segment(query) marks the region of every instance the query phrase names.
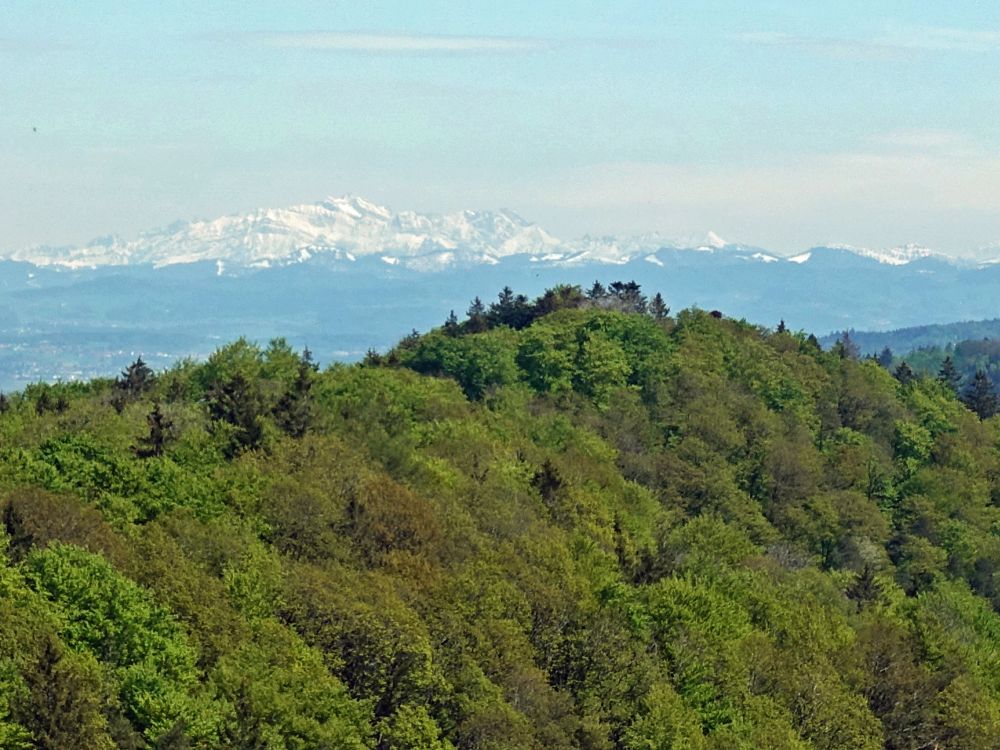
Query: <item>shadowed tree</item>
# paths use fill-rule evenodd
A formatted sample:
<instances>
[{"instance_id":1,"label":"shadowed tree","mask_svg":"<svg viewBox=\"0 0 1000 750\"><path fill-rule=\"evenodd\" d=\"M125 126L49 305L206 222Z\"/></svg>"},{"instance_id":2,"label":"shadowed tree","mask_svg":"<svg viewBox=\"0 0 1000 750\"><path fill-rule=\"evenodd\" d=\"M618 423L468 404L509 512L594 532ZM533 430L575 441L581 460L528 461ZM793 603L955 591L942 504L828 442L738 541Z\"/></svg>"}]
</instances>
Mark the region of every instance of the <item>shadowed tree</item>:
<instances>
[{"instance_id":1,"label":"shadowed tree","mask_svg":"<svg viewBox=\"0 0 1000 750\"><path fill-rule=\"evenodd\" d=\"M897 367L894 372L893 375L898 382L903 385L907 385L913 381L915 377L913 370L904 360Z\"/></svg>"},{"instance_id":2,"label":"shadowed tree","mask_svg":"<svg viewBox=\"0 0 1000 750\"><path fill-rule=\"evenodd\" d=\"M604 299L607 295L607 291L603 284L599 280L595 280L594 284L591 287L586 293L587 298L593 301L598 301Z\"/></svg>"},{"instance_id":3,"label":"shadowed tree","mask_svg":"<svg viewBox=\"0 0 1000 750\"><path fill-rule=\"evenodd\" d=\"M982 370L977 370L973 379L967 388L962 399L966 406L978 415L981 420L987 419L997 414L998 402L987 373Z\"/></svg>"},{"instance_id":4,"label":"shadowed tree","mask_svg":"<svg viewBox=\"0 0 1000 750\"><path fill-rule=\"evenodd\" d=\"M470 305L467 311L467 319L465 326L469 333L479 333L485 331L488 327L486 315L486 309L484 304L480 298L476 296Z\"/></svg>"},{"instance_id":5,"label":"shadowed tree","mask_svg":"<svg viewBox=\"0 0 1000 750\"><path fill-rule=\"evenodd\" d=\"M156 376L139 355L136 361L128 366L115 381L113 388L111 400L112 404L118 413L122 412L128 403L141 397L153 384Z\"/></svg>"},{"instance_id":6,"label":"shadowed tree","mask_svg":"<svg viewBox=\"0 0 1000 750\"><path fill-rule=\"evenodd\" d=\"M945 359L942 364L937 376L938 381L950 389L953 393L958 394L961 385L962 377L955 366L952 358L949 354Z\"/></svg>"},{"instance_id":7,"label":"shadowed tree","mask_svg":"<svg viewBox=\"0 0 1000 750\"><path fill-rule=\"evenodd\" d=\"M857 361L860 355L860 351L852 339L849 331L844 331L842 335L834 345L832 351L842 359Z\"/></svg>"},{"instance_id":8,"label":"shadowed tree","mask_svg":"<svg viewBox=\"0 0 1000 750\"><path fill-rule=\"evenodd\" d=\"M232 458L240 452L258 447L263 440L263 427L261 421L263 409L259 392L242 374L237 373L230 379L214 384L206 399L210 416L213 421L230 425L229 441L225 451L228 458Z\"/></svg>"},{"instance_id":9,"label":"shadowed tree","mask_svg":"<svg viewBox=\"0 0 1000 750\"><path fill-rule=\"evenodd\" d=\"M661 293L657 292L649 304L649 312L655 320L663 320L669 315L670 309L665 303ZM781 325L783 326L783 320Z\"/></svg>"},{"instance_id":10,"label":"shadowed tree","mask_svg":"<svg viewBox=\"0 0 1000 750\"><path fill-rule=\"evenodd\" d=\"M278 425L284 432L292 437L302 437L308 429L312 420L312 403L311 392L314 369L310 358L304 353L297 369L296 378L279 400L274 410L274 416Z\"/></svg>"},{"instance_id":11,"label":"shadowed tree","mask_svg":"<svg viewBox=\"0 0 1000 750\"><path fill-rule=\"evenodd\" d=\"M163 414L159 404L155 404L154 408L147 416L147 423L149 427L149 434L139 439L139 444L135 449L136 456L140 458L158 457L163 455L166 445L173 437L174 426L172 421Z\"/></svg>"},{"instance_id":12,"label":"shadowed tree","mask_svg":"<svg viewBox=\"0 0 1000 750\"><path fill-rule=\"evenodd\" d=\"M877 357L878 364L885 369L891 368L893 360L893 354L890 348L886 345Z\"/></svg>"}]
</instances>

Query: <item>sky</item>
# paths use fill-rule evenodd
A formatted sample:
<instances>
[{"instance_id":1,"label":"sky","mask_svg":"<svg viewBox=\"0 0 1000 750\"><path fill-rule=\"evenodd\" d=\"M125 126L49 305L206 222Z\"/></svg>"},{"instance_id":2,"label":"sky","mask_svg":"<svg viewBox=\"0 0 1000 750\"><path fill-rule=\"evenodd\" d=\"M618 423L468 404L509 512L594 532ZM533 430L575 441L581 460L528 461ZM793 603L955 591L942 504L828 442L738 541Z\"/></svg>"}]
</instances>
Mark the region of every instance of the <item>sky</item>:
<instances>
[{"instance_id":1,"label":"sky","mask_svg":"<svg viewBox=\"0 0 1000 750\"><path fill-rule=\"evenodd\" d=\"M788 253L821 244L843 243L880 249L915 242L958 256L1000 255L1000 3L962 0L941 3L805 0L554 2L318 2L145 2L4 0L0 31L0 251L37 243L78 244L107 233L129 235L182 220L320 200L327 195L355 194L394 208L437 212L508 207L565 239L587 234L658 232L674 237L703 237L710 229L727 239Z\"/></svg>"}]
</instances>

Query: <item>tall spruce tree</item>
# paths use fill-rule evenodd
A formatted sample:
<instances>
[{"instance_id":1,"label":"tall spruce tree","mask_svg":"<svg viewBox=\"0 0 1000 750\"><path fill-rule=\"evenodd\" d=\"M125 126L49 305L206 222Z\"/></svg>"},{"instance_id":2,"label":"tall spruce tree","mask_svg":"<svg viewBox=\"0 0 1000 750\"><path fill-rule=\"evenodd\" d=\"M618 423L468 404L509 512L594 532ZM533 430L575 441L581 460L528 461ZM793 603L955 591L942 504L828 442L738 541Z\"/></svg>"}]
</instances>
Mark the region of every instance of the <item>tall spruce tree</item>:
<instances>
[{"instance_id":1,"label":"tall spruce tree","mask_svg":"<svg viewBox=\"0 0 1000 750\"><path fill-rule=\"evenodd\" d=\"M163 414L159 404L155 404L153 409L147 416L147 422L149 429L149 433L139 439L139 444L135 449L136 456L140 458L149 458L162 456L168 443L173 437L174 426L172 421Z\"/></svg>"},{"instance_id":2,"label":"tall spruce tree","mask_svg":"<svg viewBox=\"0 0 1000 750\"><path fill-rule=\"evenodd\" d=\"M594 284L591 287L586 293L587 298L593 301L598 301L604 299L607 295L607 290L599 280L595 280Z\"/></svg>"},{"instance_id":3,"label":"tall spruce tree","mask_svg":"<svg viewBox=\"0 0 1000 750\"><path fill-rule=\"evenodd\" d=\"M243 451L253 449L259 446L263 440L262 409L261 397L255 383L251 383L241 374L237 373L229 379L213 384L206 399L210 418L215 422L229 425L229 439L225 449L226 458L231 458Z\"/></svg>"},{"instance_id":4,"label":"tall spruce tree","mask_svg":"<svg viewBox=\"0 0 1000 750\"><path fill-rule=\"evenodd\" d=\"M982 370L977 370L973 379L967 388L962 399L968 408L977 414L982 421L997 414L998 401L987 373Z\"/></svg>"},{"instance_id":5,"label":"tall spruce tree","mask_svg":"<svg viewBox=\"0 0 1000 750\"><path fill-rule=\"evenodd\" d=\"M911 367L904 361L902 361L895 370L893 374L897 381L904 386L909 384L915 379L915 375Z\"/></svg>"},{"instance_id":6,"label":"tall spruce tree","mask_svg":"<svg viewBox=\"0 0 1000 750\"><path fill-rule=\"evenodd\" d=\"M274 409L274 417L279 427L287 434L296 438L304 436L312 423L312 401L311 397L312 379L314 370L310 361L303 356L297 370L296 378L279 400Z\"/></svg>"},{"instance_id":7,"label":"tall spruce tree","mask_svg":"<svg viewBox=\"0 0 1000 750\"><path fill-rule=\"evenodd\" d=\"M890 348L887 346L878 354L877 360L878 364L885 369L890 369L892 365L894 357Z\"/></svg>"},{"instance_id":8,"label":"tall spruce tree","mask_svg":"<svg viewBox=\"0 0 1000 750\"><path fill-rule=\"evenodd\" d=\"M135 361L127 367L115 381L112 391L111 401L118 414L122 412L128 403L141 397L154 384L155 376L153 372L143 360L141 354Z\"/></svg>"},{"instance_id":9,"label":"tall spruce tree","mask_svg":"<svg viewBox=\"0 0 1000 750\"><path fill-rule=\"evenodd\" d=\"M661 293L657 292L649 303L649 312L655 320L663 320L669 315L670 309L665 303Z\"/></svg>"},{"instance_id":10,"label":"tall spruce tree","mask_svg":"<svg viewBox=\"0 0 1000 750\"><path fill-rule=\"evenodd\" d=\"M471 333L480 333L488 329L488 323L486 315L486 307L480 298L476 296L470 305L467 311L467 320L465 324L466 329Z\"/></svg>"},{"instance_id":11,"label":"tall spruce tree","mask_svg":"<svg viewBox=\"0 0 1000 750\"><path fill-rule=\"evenodd\" d=\"M942 363L937 376L937 380L948 388L954 393L958 393L961 385L962 377L955 366L952 358L949 354Z\"/></svg>"}]
</instances>

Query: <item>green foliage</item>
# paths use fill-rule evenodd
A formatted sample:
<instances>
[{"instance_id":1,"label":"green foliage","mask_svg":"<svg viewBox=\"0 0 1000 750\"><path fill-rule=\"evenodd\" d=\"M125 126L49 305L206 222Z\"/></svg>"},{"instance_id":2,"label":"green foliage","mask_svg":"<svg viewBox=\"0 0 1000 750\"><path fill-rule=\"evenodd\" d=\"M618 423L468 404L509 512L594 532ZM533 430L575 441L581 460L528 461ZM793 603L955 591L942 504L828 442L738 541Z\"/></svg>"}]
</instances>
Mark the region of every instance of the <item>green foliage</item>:
<instances>
[{"instance_id":1,"label":"green foliage","mask_svg":"<svg viewBox=\"0 0 1000 750\"><path fill-rule=\"evenodd\" d=\"M563 285L531 301L509 290L425 335L412 334L387 354L321 371L280 338L263 347L240 339L202 363L186 362L154 376L137 363L117 381L31 387L4 400L0 419L0 747L538 750L990 748L1000 729L1000 421L970 410L955 396L955 372L928 379L919 356L906 358L913 371L854 359L851 337L827 354L808 335L766 330L695 309L669 316L664 300L627 281L588 289Z\"/></svg>"}]
</instances>

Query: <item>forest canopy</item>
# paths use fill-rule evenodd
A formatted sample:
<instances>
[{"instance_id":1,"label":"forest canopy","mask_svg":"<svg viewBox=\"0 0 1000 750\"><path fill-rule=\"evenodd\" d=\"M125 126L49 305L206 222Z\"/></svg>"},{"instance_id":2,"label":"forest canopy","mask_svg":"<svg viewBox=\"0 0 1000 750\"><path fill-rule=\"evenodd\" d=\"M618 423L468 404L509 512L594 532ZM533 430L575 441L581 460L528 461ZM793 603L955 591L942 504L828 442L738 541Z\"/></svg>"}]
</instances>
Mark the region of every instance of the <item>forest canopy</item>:
<instances>
[{"instance_id":1,"label":"forest canopy","mask_svg":"<svg viewBox=\"0 0 1000 750\"><path fill-rule=\"evenodd\" d=\"M1000 418L975 412L943 378L858 359L847 342L824 352L811 334L761 327L692 308L672 316L660 294L649 298L633 282L557 287L532 301L505 288L491 304L474 299L467 313L355 365L321 368L278 338L264 347L239 339L200 363L185 361L156 374L139 359L116 379L38 385L0 397L0 748L212 748L433 750L938 749L1000 749Z\"/></svg>"}]
</instances>

